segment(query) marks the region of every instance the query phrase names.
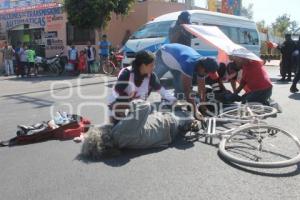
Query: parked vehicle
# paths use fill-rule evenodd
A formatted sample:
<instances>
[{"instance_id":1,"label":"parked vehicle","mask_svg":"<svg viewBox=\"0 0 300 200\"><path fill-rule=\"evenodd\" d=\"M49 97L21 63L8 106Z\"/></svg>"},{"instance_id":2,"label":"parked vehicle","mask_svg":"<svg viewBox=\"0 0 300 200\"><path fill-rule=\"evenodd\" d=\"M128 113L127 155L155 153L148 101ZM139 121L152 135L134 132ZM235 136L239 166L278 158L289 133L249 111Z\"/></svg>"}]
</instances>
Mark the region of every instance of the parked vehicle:
<instances>
[{"instance_id":1,"label":"parked vehicle","mask_svg":"<svg viewBox=\"0 0 300 200\"><path fill-rule=\"evenodd\" d=\"M124 58L123 54L120 52L112 52L110 58L109 57L108 63L103 63L103 64L102 68L104 73L108 75L109 75L113 74L116 70L121 68L122 64L122 61Z\"/></svg>"},{"instance_id":2,"label":"parked vehicle","mask_svg":"<svg viewBox=\"0 0 300 200\"><path fill-rule=\"evenodd\" d=\"M65 68L65 64L68 63L64 55L63 57L63 52L61 52L61 53L53 57L49 58L45 58L37 56L35 60L35 64L39 67L37 68L42 68L45 72L49 72L58 76L62 74L63 73Z\"/></svg>"},{"instance_id":3,"label":"parked vehicle","mask_svg":"<svg viewBox=\"0 0 300 200\"><path fill-rule=\"evenodd\" d=\"M241 45L260 56L260 48L261 44L260 39L255 22L243 17L236 16L213 12L200 10L189 10L191 17L191 23L199 25L217 26L234 42ZM135 56L135 53L141 50L147 50L155 53L163 44L169 43L169 28L174 25L178 17L181 12L174 12L172 13L166 14L156 18L141 27L134 33L132 35L124 46L124 56L123 65L130 65ZM201 55L211 57L217 57L218 53L217 49L214 47L205 43L197 38L193 38L192 41L191 47L198 51Z\"/></svg>"}]
</instances>

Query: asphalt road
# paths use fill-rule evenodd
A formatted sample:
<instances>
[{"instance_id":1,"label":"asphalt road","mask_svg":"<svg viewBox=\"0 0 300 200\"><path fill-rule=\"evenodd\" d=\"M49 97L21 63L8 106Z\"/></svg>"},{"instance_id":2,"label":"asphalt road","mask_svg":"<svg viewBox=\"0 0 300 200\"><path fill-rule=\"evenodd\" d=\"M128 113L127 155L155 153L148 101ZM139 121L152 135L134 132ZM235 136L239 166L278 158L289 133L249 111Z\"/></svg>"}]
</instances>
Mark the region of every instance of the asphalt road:
<instances>
[{"instance_id":1,"label":"asphalt road","mask_svg":"<svg viewBox=\"0 0 300 200\"><path fill-rule=\"evenodd\" d=\"M98 199L108 200L113 199L176 199L180 200L189 199L213 199L274 200L280 199L289 200L295 200L300 199L300 165L281 169L257 169L235 166L223 161L218 155L217 146L205 144L200 142L189 144L181 141L177 142L168 149L125 151L119 157L98 162L84 162L77 159L81 145L70 141L49 141L41 143L7 148L0 148L0 200L16 199L20 200L35 199L39 200ZM70 77L63 84L60 79L50 77L26 79L22 80L14 78L0 77L0 122L1 126L0 139L7 139L14 136L17 124L30 124L49 119L53 110L67 109L71 105L72 112L77 112L89 118L96 124L104 123L105 117L104 108L107 94L115 78L106 78L101 75L81 75L80 80ZM283 108L284 112L274 119L270 119L269 122L285 129L300 137L299 124L300 94L290 95L289 90L290 84L278 84L278 67L272 66L267 68L274 82L274 92L273 97ZM156 99L155 94L151 99Z\"/></svg>"}]
</instances>

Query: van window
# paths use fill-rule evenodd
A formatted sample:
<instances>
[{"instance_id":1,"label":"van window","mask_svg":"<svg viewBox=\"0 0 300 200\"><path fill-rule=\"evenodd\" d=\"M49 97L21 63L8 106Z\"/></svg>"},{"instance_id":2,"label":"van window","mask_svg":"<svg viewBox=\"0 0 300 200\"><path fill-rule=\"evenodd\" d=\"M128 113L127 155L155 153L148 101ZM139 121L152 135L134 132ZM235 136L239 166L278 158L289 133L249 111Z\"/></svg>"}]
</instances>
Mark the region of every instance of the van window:
<instances>
[{"instance_id":1,"label":"van window","mask_svg":"<svg viewBox=\"0 0 300 200\"><path fill-rule=\"evenodd\" d=\"M218 26L221 31L228 37L231 38L229 30L229 28L224 26Z\"/></svg>"},{"instance_id":2,"label":"van window","mask_svg":"<svg viewBox=\"0 0 300 200\"><path fill-rule=\"evenodd\" d=\"M233 42L238 44L240 43L239 36L239 28L233 27L228 27L229 29L230 37Z\"/></svg>"},{"instance_id":3,"label":"van window","mask_svg":"<svg viewBox=\"0 0 300 200\"><path fill-rule=\"evenodd\" d=\"M204 24L204 25L211 26L216 26L229 38L234 42L238 44L239 42L240 44L239 37L239 32L238 28L234 27L225 26L219 25L208 24Z\"/></svg>"},{"instance_id":4,"label":"van window","mask_svg":"<svg viewBox=\"0 0 300 200\"><path fill-rule=\"evenodd\" d=\"M168 37L169 30L171 26L175 21L161 21L163 22L158 22L147 24L138 29L130 38L131 39L136 39L151 38L164 37Z\"/></svg>"},{"instance_id":5,"label":"van window","mask_svg":"<svg viewBox=\"0 0 300 200\"><path fill-rule=\"evenodd\" d=\"M258 35L256 31L255 30L247 29L240 29L240 36L241 42L240 42L241 44L254 45L258 45L259 43Z\"/></svg>"}]
</instances>

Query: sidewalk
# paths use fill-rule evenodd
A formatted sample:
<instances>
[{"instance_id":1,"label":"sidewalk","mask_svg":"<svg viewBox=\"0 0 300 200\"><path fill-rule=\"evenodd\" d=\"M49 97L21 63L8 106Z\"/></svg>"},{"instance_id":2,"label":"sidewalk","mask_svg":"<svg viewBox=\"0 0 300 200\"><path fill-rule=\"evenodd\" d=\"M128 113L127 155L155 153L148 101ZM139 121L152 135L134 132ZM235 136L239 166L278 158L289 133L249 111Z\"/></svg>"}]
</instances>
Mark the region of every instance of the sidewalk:
<instances>
[{"instance_id":1,"label":"sidewalk","mask_svg":"<svg viewBox=\"0 0 300 200\"><path fill-rule=\"evenodd\" d=\"M280 64L280 60L271 60L270 62L266 62L265 66L278 66L278 68Z\"/></svg>"}]
</instances>

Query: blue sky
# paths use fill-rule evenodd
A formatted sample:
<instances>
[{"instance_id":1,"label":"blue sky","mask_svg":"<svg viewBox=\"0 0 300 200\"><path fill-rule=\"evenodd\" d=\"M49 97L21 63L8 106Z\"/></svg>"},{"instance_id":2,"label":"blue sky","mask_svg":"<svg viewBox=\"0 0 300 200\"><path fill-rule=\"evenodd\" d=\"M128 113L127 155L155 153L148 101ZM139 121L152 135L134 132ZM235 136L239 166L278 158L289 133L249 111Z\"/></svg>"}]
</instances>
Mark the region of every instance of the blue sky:
<instances>
[{"instance_id":1,"label":"blue sky","mask_svg":"<svg viewBox=\"0 0 300 200\"><path fill-rule=\"evenodd\" d=\"M254 13L254 20L256 21L265 20L267 24L270 24L275 21L276 18L281 15L286 13L290 15L292 19L297 21L300 27L300 1L298 0L287 0L283 1L275 0L241 0L243 1L243 5L247 7L248 3L253 3L254 5L253 9ZM201 6L206 6L206 0L195 0L195 3Z\"/></svg>"}]
</instances>

